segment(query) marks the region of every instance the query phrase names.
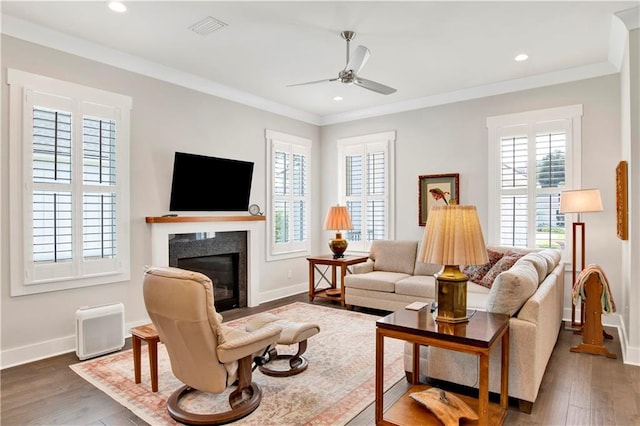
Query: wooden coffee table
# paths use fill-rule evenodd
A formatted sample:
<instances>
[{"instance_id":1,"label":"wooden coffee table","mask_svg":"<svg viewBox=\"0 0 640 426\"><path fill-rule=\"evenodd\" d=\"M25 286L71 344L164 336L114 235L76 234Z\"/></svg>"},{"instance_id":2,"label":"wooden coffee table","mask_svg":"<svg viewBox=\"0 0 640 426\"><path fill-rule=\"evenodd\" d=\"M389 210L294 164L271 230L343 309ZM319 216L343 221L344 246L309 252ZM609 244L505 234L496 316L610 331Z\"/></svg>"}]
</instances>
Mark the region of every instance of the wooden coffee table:
<instances>
[{"instance_id":1,"label":"wooden coffee table","mask_svg":"<svg viewBox=\"0 0 640 426\"><path fill-rule=\"evenodd\" d=\"M471 319L465 323L453 324L436 322L427 307L418 310L402 309L376 321L376 364L375 417L377 425L401 424L441 424L437 418L425 407L414 401L408 394L426 389L430 386L419 384L420 358L419 350L421 345L427 345L479 355L479 399L459 395L479 416L478 425L502 425L508 409L509 315L470 311ZM410 389L393 405L383 414L384 337L400 339L413 343L413 369ZM489 403L489 353L502 340L500 404Z\"/></svg>"}]
</instances>

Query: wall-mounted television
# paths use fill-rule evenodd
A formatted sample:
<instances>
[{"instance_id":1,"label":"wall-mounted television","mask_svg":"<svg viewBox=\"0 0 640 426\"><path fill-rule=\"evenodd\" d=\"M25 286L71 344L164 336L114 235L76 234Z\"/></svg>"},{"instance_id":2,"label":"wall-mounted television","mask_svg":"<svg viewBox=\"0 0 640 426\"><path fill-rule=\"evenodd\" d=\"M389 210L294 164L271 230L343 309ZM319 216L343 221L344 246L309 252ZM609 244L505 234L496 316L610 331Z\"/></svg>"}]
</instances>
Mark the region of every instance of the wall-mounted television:
<instances>
[{"instance_id":1,"label":"wall-mounted television","mask_svg":"<svg viewBox=\"0 0 640 426\"><path fill-rule=\"evenodd\" d=\"M244 211L248 210L254 163L245 161L192 154L175 151L170 202L170 211Z\"/></svg>"}]
</instances>

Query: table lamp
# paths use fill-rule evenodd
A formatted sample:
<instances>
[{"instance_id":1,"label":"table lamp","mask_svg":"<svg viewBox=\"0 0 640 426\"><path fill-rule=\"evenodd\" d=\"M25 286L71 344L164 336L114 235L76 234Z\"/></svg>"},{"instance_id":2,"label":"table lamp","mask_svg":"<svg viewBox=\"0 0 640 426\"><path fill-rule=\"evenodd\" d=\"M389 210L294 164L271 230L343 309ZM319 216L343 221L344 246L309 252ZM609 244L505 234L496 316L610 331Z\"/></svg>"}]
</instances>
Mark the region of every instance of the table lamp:
<instances>
[{"instance_id":1,"label":"table lamp","mask_svg":"<svg viewBox=\"0 0 640 426\"><path fill-rule=\"evenodd\" d=\"M348 246L348 241L342 238L341 230L348 230L353 229L353 227L349 213L346 206L335 205L330 207L327 213L324 226L325 230L336 230L336 236L329 241L329 247L332 252L335 259L344 257L344 253Z\"/></svg>"},{"instance_id":2,"label":"table lamp","mask_svg":"<svg viewBox=\"0 0 640 426\"><path fill-rule=\"evenodd\" d=\"M433 207L429 212L418 259L425 263L439 264L444 265L443 270L436 275L436 291L437 313L436 321L451 323L459 323L468 321L467 310L467 286L468 276L460 271L459 265L481 265L489 261L482 231L475 206L455 205Z\"/></svg>"},{"instance_id":3,"label":"table lamp","mask_svg":"<svg viewBox=\"0 0 640 426\"><path fill-rule=\"evenodd\" d=\"M580 221L580 214L582 213L603 211L602 203L599 189L583 189L579 190L569 190L561 192L560 199L560 213L577 213L577 221L573 222L572 231L572 287L575 282L578 275L585 267L585 223ZM585 314L581 308L581 318L580 323L577 323L575 317L575 303L572 302L572 308L571 327L582 327L583 323L582 318ZM580 253L581 259L580 268L577 270L577 234L580 235ZM578 228L580 228L580 233L578 234Z\"/></svg>"}]
</instances>

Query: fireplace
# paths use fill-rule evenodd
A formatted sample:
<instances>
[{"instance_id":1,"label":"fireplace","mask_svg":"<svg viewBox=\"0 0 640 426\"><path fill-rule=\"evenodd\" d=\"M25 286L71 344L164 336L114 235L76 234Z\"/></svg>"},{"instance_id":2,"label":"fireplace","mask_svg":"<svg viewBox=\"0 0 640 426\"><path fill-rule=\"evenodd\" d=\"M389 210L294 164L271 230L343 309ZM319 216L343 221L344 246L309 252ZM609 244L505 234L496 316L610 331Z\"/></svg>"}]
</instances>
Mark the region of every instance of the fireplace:
<instances>
[{"instance_id":1,"label":"fireplace","mask_svg":"<svg viewBox=\"0 0 640 426\"><path fill-rule=\"evenodd\" d=\"M229 232L177 234L169 235L169 266L177 267L202 273L210 278L213 284L215 307L218 312L247 306L247 239L246 232Z\"/></svg>"},{"instance_id":2,"label":"fireplace","mask_svg":"<svg viewBox=\"0 0 640 426\"><path fill-rule=\"evenodd\" d=\"M212 215L210 216L147 216L145 220L150 226L151 248L151 265L158 266L169 266L169 243L175 239L175 235L182 234L201 234L206 233L220 235L229 232L241 231L245 233L246 255L245 266L241 265L241 271L244 266L246 275L246 306L251 307L259 306L260 300L260 292L258 283L259 269L259 260L263 257L260 250L264 244L264 232L265 216L237 215ZM186 255L182 257L194 257L199 255Z\"/></svg>"}]
</instances>

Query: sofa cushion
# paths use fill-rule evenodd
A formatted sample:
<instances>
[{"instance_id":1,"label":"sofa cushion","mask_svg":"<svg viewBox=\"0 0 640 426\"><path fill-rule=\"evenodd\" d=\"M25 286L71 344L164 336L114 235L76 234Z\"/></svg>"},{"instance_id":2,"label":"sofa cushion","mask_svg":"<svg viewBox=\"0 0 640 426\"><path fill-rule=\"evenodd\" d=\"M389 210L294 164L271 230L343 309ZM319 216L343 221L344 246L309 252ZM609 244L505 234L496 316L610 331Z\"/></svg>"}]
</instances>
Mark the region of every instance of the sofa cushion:
<instances>
[{"instance_id":1,"label":"sofa cushion","mask_svg":"<svg viewBox=\"0 0 640 426\"><path fill-rule=\"evenodd\" d=\"M533 252L525 255L518 260L519 263L527 262L531 264L536 270L538 277L538 284L543 281L547 274L547 259L538 252Z\"/></svg>"},{"instance_id":2,"label":"sofa cushion","mask_svg":"<svg viewBox=\"0 0 640 426\"><path fill-rule=\"evenodd\" d=\"M416 260L415 266L414 275L432 276L439 272L443 267L442 265L427 263L421 262Z\"/></svg>"},{"instance_id":3,"label":"sofa cushion","mask_svg":"<svg viewBox=\"0 0 640 426\"><path fill-rule=\"evenodd\" d=\"M417 241L387 240L375 240L372 244L370 252L370 258L374 260L374 271L382 271L402 273L410 275L414 273L416 254L417 256Z\"/></svg>"},{"instance_id":4,"label":"sofa cushion","mask_svg":"<svg viewBox=\"0 0 640 426\"><path fill-rule=\"evenodd\" d=\"M409 277L411 275L402 273L381 271L375 271L364 274L353 274L345 277L345 286L347 287L384 292L394 293L396 281Z\"/></svg>"},{"instance_id":5,"label":"sofa cushion","mask_svg":"<svg viewBox=\"0 0 640 426\"><path fill-rule=\"evenodd\" d=\"M490 269L503 257L504 253L500 251L489 248L488 247L487 254L490 261L482 265L467 265L462 268L462 272L469 277L469 281L471 281L477 284L481 284L483 278Z\"/></svg>"},{"instance_id":6,"label":"sofa cushion","mask_svg":"<svg viewBox=\"0 0 640 426\"><path fill-rule=\"evenodd\" d=\"M400 294L425 298L435 299L435 278L431 275L415 275L397 281L395 287L395 293Z\"/></svg>"},{"instance_id":7,"label":"sofa cushion","mask_svg":"<svg viewBox=\"0 0 640 426\"><path fill-rule=\"evenodd\" d=\"M522 256L518 254L511 255L505 254L496 264L492 266L490 270L486 273L479 284L490 289L492 286L494 281L499 274L511 268Z\"/></svg>"},{"instance_id":8,"label":"sofa cushion","mask_svg":"<svg viewBox=\"0 0 640 426\"><path fill-rule=\"evenodd\" d=\"M529 262L521 262L514 266L510 269L499 274L494 281L487 299L487 311L497 313L507 314L512 316L518 311L528 298L534 294L538 286L538 275L534 266Z\"/></svg>"},{"instance_id":9,"label":"sofa cushion","mask_svg":"<svg viewBox=\"0 0 640 426\"><path fill-rule=\"evenodd\" d=\"M539 252L540 255L544 257L547 261L547 271L546 275L550 274L558 263L560 262L561 258L561 254L559 250L553 249L546 249Z\"/></svg>"}]
</instances>

